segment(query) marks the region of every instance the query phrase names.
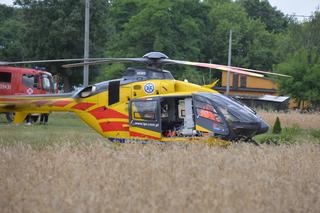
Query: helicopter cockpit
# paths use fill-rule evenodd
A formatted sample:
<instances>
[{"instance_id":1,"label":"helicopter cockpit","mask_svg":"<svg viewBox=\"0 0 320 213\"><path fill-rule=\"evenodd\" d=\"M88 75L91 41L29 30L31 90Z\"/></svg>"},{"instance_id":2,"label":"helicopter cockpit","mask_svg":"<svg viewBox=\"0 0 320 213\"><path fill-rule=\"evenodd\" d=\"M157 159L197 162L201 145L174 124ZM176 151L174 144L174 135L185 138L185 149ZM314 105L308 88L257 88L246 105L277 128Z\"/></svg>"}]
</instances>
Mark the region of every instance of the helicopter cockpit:
<instances>
[{"instance_id":1,"label":"helicopter cockpit","mask_svg":"<svg viewBox=\"0 0 320 213\"><path fill-rule=\"evenodd\" d=\"M202 136L206 133L212 134L216 137L229 140L237 140L243 138L251 138L255 135L264 133L268 130L268 126L256 115L254 111L247 107L238 103L227 97L220 94L201 92L196 92L191 95L175 96L177 95L162 96L147 98L135 99L130 102L130 125L161 133L162 137L193 137Z\"/></svg>"},{"instance_id":2,"label":"helicopter cockpit","mask_svg":"<svg viewBox=\"0 0 320 213\"><path fill-rule=\"evenodd\" d=\"M165 70L161 70L150 68L137 68L129 67L124 74L123 77L122 77L124 81L131 81L129 82L136 81L141 81L154 79L158 80L162 79L161 80L169 79L167 80L173 80L174 78L170 72L170 71Z\"/></svg>"},{"instance_id":3,"label":"helicopter cockpit","mask_svg":"<svg viewBox=\"0 0 320 213\"><path fill-rule=\"evenodd\" d=\"M151 68L144 68L128 67L121 79L115 79L110 81L106 81L89 86L78 91L78 92L73 96L78 97L76 96L85 97L80 94L84 91L87 95L87 91L91 91L94 87L94 91L90 93L90 96L108 89L110 84L117 82L119 86L136 82L150 80L174 80L174 78L170 72L170 71Z\"/></svg>"}]
</instances>

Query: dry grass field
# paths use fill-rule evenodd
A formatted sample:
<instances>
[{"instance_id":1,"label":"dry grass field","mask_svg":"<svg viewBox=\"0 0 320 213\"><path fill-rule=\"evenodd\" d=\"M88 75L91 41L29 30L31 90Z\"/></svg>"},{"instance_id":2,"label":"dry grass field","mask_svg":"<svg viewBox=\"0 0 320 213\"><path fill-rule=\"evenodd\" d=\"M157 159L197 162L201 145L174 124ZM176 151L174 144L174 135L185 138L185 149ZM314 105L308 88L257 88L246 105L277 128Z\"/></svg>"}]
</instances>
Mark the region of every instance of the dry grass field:
<instances>
[{"instance_id":1,"label":"dry grass field","mask_svg":"<svg viewBox=\"0 0 320 213\"><path fill-rule=\"evenodd\" d=\"M263 111L259 111L258 113L263 119L265 121L271 126L273 125L275 121L277 116L280 118L282 126L285 127L297 126L304 129L312 128L315 129L320 129L320 113L300 113L296 111L288 112L290 113L278 112L276 113Z\"/></svg>"},{"instance_id":2,"label":"dry grass field","mask_svg":"<svg viewBox=\"0 0 320 213\"><path fill-rule=\"evenodd\" d=\"M203 144L183 145L179 144L159 145L152 143L146 145L132 144L111 144L89 129L76 118L68 114L53 115L48 126L15 126L0 124L0 212L167 212L319 212L320 204L320 164L319 125L315 130L302 126L304 130L296 126L292 132L289 127L296 125L296 121L305 118L273 113L259 113L273 124L272 118L278 114L284 126L289 128L285 134L294 133L299 141L277 145L266 145L256 146L249 144L233 144L226 148L212 147ZM312 119L313 124L319 124L320 116L314 115L304 121Z\"/></svg>"}]
</instances>

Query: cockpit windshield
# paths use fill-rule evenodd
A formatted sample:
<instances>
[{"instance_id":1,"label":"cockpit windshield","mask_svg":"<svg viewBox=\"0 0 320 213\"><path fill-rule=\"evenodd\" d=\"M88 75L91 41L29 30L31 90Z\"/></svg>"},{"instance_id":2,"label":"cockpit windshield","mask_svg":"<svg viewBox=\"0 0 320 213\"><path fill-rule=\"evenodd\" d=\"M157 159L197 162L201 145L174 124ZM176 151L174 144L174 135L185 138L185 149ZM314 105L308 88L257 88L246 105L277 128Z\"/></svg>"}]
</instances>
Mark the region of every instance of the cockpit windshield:
<instances>
[{"instance_id":1,"label":"cockpit windshield","mask_svg":"<svg viewBox=\"0 0 320 213\"><path fill-rule=\"evenodd\" d=\"M214 104L224 115L228 121L232 121L233 122L237 121L246 122L256 122L258 118L253 110L243 104L237 102L221 94L209 93L201 93L205 96L211 100Z\"/></svg>"}]
</instances>

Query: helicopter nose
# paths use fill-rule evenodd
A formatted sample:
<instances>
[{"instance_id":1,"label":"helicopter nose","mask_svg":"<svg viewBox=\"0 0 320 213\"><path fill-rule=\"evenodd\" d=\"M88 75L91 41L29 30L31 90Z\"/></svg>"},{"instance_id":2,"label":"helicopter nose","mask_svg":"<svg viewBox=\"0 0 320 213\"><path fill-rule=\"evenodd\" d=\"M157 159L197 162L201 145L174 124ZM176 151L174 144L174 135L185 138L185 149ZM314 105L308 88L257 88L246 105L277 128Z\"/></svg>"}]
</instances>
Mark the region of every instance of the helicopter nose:
<instances>
[{"instance_id":1,"label":"helicopter nose","mask_svg":"<svg viewBox=\"0 0 320 213\"><path fill-rule=\"evenodd\" d=\"M257 133L257 134L261 134L265 133L269 130L269 126L263 121L261 119L260 126L260 127Z\"/></svg>"},{"instance_id":2,"label":"helicopter nose","mask_svg":"<svg viewBox=\"0 0 320 213\"><path fill-rule=\"evenodd\" d=\"M232 133L230 137L232 139L237 139L245 137L246 138L251 138L256 135L262 134L267 132L269 128L267 124L263 121L261 120L251 123L231 123L230 125L230 129Z\"/></svg>"}]
</instances>

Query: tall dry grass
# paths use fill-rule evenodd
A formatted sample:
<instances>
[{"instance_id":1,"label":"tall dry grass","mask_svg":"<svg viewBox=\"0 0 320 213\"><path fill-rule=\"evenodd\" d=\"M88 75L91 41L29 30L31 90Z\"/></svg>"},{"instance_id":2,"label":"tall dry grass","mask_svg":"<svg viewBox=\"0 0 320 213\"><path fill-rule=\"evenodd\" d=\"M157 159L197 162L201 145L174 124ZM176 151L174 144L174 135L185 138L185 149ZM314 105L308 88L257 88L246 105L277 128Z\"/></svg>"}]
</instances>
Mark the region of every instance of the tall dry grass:
<instances>
[{"instance_id":1,"label":"tall dry grass","mask_svg":"<svg viewBox=\"0 0 320 213\"><path fill-rule=\"evenodd\" d=\"M203 145L144 145L132 144L117 146L107 145L103 143L95 142L90 145L64 145L50 146L37 149L27 145L0 146L0 212L156 212L319 212L320 204L320 146L309 144L286 146L263 146L259 147L245 144L236 144L226 148L213 148Z\"/></svg>"},{"instance_id":2,"label":"tall dry grass","mask_svg":"<svg viewBox=\"0 0 320 213\"><path fill-rule=\"evenodd\" d=\"M271 126L273 126L277 117L279 117L281 124L283 127L287 127L298 126L298 127L306 129L311 128L316 129L320 129L320 113L300 113L297 111L289 111L288 113L280 112L276 112L258 111L258 115Z\"/></svg>"}]
</instances>

